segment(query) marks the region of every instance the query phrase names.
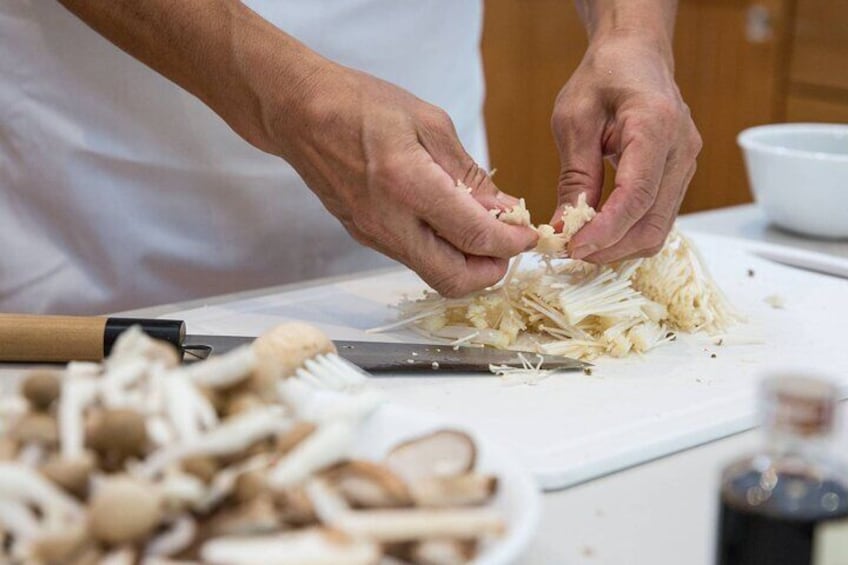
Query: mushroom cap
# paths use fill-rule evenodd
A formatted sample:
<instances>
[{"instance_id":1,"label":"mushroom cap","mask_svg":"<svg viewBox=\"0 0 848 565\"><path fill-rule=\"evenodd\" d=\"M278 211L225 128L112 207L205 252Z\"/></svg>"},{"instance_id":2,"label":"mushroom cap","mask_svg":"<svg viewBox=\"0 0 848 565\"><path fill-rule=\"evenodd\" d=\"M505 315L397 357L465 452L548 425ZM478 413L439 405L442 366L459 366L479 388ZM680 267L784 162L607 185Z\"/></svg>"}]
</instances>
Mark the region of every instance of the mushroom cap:
<instances>
[{"instance_id":1,"label":"mushroom cap","mask_svg":"<svg viewBox=\"0 0 848 565\"><path fill-rule=\"evenodd\" d=\"M47 369L34 370L24 380L21 387L21 392L35 411L46 411L59 396L61 392L61 383L58 371Z\"/></svg>"},{"instance_id":2,"label":"mushroom cap","mask_svg":"<svg viewBox=\"0 0 848 565\"><path fill-rule=\"evenodd\" d=\"M265 477L265 472L257 470L252 470L240 474L236 479L232 494L233 499L241 504L252 500L268 490L267 483Z\"/></svg>"},{"instance_id":3,"label":"mushroom cap","mask_svg":"<svg viewBox=\"0 0 848 565\"><path fill-rule=\"evenodd\" d=\"M183 471L194 476L207 484L211 483L218 471L220 466L218 462L214 457L208 456L193 456L184 459L180 462Z\"/></svg>"},{"instance_id":4,"label":"mushroom cap","mask_svg":"<svg viewBox=\"0 0 848 565\"><path fill-rule=\"evenodd\" d=\"M90 533L95 539L108 544L117 545L138 541L150 534L162 518L161 501L155 489L151 485L125 475L105 479L90 499L88 516Z\"/></svg>"},{"instance_id":5,"label":"mushroom cap","mask_svg":"<svg viewBox=\"0 0 848 565\"><path fill-rule=\"evenodd\" d=\"M75 523L41 536L35 541L33 549L33 556L41 562L50 563L68 563L70 559L80 553L84 546L89 540L84 524Z\"/></svg>"},{"instance_id":6,"label":"mushroom cap","mask_svg":"<svg viewBox=\"0 0 848 565\"><path fill-rule=\"evenodd\" d=\"M207 524L210 534L214 536L227 535L247 535L266 534L277 532L281 526L281 519L275 508L273 498L269 496L258 496L243 504L233 507L225 508L214 515Z\"/></svg>"},{"instance_id":7,"label":"mushroom cap","mask_svg":"<svg viewBox=\"0 0 848 565\"><path fill-rule=\"evenodd\" d=\"M468 473L459 475L425 477L412 482L409 486L411 496L417 505L425 507L449 507L481 505L488 501L497 491L498 481L496 476L474 473Z\"/></svg>"},{"instance_id":8,"label":"mushroom cap","mask_svg":"<svg viewBox=\"0 0 848 565\"><path fill-rule=\"evenodd\" d=\"M474 441L466 432L450 429L443 429L399 444L392 449L386 457L385 462L389 468L409 483L423 478L437 476L450 476L464 474L472 470L476 460L476 447Z\"/></svg>"},{"instance_id":9,"label":"mushroom cap","mask_svg":"<svg viewBox=\"0 0 848 565\"><path fill-rule=\"evenodd\" d=\"M103 456L122 459L127 457L143 455L146 449L148 440L146 425L144 416L136 411L127 409L106 409L96 414L88 430L87 439L87 445Z\"/></svg>"},{"instance_id":10,"label":"mushroom cap","mask_svg":"<svg viewBox=\"0 0 848 565\"><path fill-rule=\"evenodd\" d=\"M292 375L307 360L319 354L336 352L334 344L321 330L314 326L299 322L289 322L277 326L259 336L253 343L253 349L257 356L258 364L254 377L261 383L275 383L278 379Z\"/></svg>"},{"instance_id":11,"label":"mushroom cap","mask_svg":"<svg viewBox=\"0 0 848 565\"><path fill-rule=\"evenodd\" d=\"M21 417L16 423L11 435L19 444L36 443L49 448L55 447L58 443L58 426L55 418L48 414L40 412L29 412Z\"/></svg>"},{"instance_id":12,"label":"mushroom cap","mask_svg":"<svg viewBox=\"0 0 848 565\"><path fill-rule=\"evenodd\" d=\"M404 481L386 466L363 460L353 460L331 468L326 473L327 479L336 486L351 506L362 508L380 508L408 506L412 501L409 491Z\"/></svg>"},{"instance_id":13,"label":"mushroom cap","mask_svg":"<svg viewBox=\"0 0 848 565\"><path fill-rule=\"evenodd\" d=\"M91 453L84 453L79 456L71 458L64 457L57 455L48 460L39 470L42 474L69 493L80 499L84 499L88 495L89 476L95 466L95 459Z\"/></svg>"}]
</instances>

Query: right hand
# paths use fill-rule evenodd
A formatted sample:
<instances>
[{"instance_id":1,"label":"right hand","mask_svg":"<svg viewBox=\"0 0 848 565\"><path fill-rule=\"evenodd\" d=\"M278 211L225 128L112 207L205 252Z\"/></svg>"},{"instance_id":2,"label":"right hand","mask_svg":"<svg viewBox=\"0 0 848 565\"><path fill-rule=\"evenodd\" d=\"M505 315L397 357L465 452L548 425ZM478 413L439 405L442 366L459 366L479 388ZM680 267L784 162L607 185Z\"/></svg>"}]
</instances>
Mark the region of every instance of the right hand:
<instances>
[{"instance_id":1,"label":"right hand","mask_svg":"<svg viewBox=\"0 0 848 565\"><path fill-rule=\"evenodd\" d=\"M406 264L439 293L455 298L496 283L506 272L509 258L534 246L538 236L530 228L505 225L487 211L492 208L507 209L518 200L499 191L488 176L463 149L450 118L444 111L421 100L401 88L376 78L329 62L298 86L297 103L270 109L268 124L271 146L265 149L282 156L293 166L326 207L357 241ZM472 188L471 194L457 187L457 179Z\"/></svg>"}]
</instances>

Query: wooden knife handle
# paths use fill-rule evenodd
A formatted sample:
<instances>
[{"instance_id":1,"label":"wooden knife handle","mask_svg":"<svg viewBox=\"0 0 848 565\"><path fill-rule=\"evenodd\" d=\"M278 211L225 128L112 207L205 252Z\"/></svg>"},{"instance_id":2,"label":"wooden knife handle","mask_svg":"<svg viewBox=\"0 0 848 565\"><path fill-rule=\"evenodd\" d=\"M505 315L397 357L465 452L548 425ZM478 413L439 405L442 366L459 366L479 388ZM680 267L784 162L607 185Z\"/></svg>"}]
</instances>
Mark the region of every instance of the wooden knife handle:
<instances>
[{"instance_id":1,"label":"wooden knife handle","mask_svg":"<svg viewBox=\"0 0 848 565\"><path fill-rule=\"evenodd\" d=\"M70 316L58 316L11 314L0 314L0 362L42 362L99 361L108 355L115 340L121 332L133 325L140 325L145 332L158 339L166 340L179 349L185 336L185 324L178 320L171 320Z\"/></svg>"}]
</instances>

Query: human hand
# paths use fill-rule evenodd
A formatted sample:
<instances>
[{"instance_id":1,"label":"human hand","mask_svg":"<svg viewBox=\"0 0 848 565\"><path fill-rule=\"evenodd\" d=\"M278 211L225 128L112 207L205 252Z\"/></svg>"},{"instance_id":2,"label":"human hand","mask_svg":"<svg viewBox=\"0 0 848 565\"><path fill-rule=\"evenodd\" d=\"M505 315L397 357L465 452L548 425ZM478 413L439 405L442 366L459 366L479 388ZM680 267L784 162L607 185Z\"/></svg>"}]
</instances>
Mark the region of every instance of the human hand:
<instances>
[{"instance_id":1,"label":"human hand","mask_svg":"<svg viewBox=\"0 0 848 565\"><path fill-rule=\"evenodd\" d=\"M589 205L597 208L601 197L604 175L603 158L609 158L616 169L614 190L596 217L573 236L569 244L569 256L597 263L607 263L635 257L652 255L660 250L672 226L696 166L696 161L702 142L674 80L670 51L651 39L631 31L593 39L579 67L558 95L553 112L552 127L561 158L561 169L557 189L558 205L552 224L559 220L563 205L576 203L578 194L585 191Z\"/></svg>"},{"instance_id":2,"label":"human hand","mask_svg":"<svg viewBox=\"0 0 848 565\"><path fill-rule=\"evenodd\" d=\"M499 223L487 210L494 208L507 209L518 200L499 191L486 172L479 168L461 146L448 114L395 86L363 73L330 63L298 87L303 94L270 119L271 145L268 149L284 157L356 240L408 265L439 293L454 298L493 284L505 275L509 258L534 246L537 236L532 229ZM471 193L457 187L457 179L472 189Z\"/></svg>"}]
</instances>

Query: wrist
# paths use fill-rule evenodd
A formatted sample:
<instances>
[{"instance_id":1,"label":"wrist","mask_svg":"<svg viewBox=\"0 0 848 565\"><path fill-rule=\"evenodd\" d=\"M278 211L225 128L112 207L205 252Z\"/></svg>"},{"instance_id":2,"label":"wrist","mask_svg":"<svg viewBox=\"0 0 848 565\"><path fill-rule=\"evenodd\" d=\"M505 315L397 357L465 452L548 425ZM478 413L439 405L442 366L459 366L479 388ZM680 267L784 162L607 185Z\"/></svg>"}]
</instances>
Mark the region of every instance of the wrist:
<instances>
[{"instance_id":1,"label":"wrist","mask_svg":"<svg viewBox=\"0 0 848 565\"><path fill-rule=\"evenodd\" d=\"M590 49L605 44L629 44L640 50L647 50L660 57L667 65L669 69L673 69L673 51L672 46L674 23L676 12L676 0L582 0L578 0L578 6L588 35Z\"/></svg>"},{"instance_id":2,"label":"wrist","mask_svg":"<svg viewBox=\"0 0 848 565\"><path fill-rule=\"evenodd\" d=\"M251 144L267 152L286 156L285 135L280 135L281 128L300 120L313 95L315 78L333 64L300 42L260 17L244 5L234 12L227 45L228 53L223 80L212 80L207 90L208 104Z\"/></svg>"}]
</instances>

